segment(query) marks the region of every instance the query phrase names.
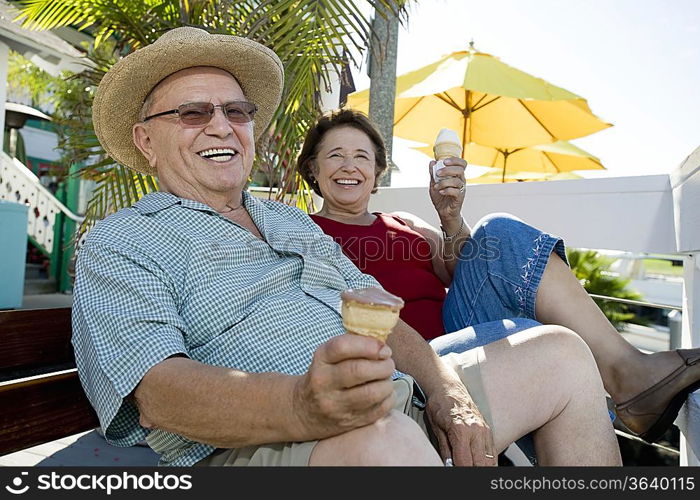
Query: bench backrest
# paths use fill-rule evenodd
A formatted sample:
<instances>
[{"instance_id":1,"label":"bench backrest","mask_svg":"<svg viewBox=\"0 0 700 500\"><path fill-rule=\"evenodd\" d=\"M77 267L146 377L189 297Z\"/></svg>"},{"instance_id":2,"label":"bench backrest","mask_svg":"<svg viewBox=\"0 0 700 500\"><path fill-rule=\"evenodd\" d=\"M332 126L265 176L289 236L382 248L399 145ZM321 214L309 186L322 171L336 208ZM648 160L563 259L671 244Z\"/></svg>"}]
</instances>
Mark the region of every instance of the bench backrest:
<instances>
[{"instance_id":1,"label":"bench backrest","mask_svg":"<svg viewBox=\"0 0 700 500\"><path fill-rule=\"evenodd\" d=\"M0 455L6 454L91 429L99 425L97 418L82 389L77 374L71 340L70 308L0 311Z\"/></svg>"}]
</instances>

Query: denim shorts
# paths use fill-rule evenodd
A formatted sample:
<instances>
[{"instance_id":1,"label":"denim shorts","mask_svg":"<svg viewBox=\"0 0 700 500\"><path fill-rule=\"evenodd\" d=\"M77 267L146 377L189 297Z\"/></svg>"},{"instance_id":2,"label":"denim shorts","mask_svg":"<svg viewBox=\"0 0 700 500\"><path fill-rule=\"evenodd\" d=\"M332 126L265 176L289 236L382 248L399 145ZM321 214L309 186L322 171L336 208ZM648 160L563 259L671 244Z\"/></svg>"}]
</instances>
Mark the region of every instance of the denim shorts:
<instances>
[{"instance_id":1,"label":"denim shorts","mask_svg":"<svg viewBox=\"0 0 700 500\"><path fill-rule=\"evenodd\" d=\"M449 290L443 306L443 324L447 334L432 340L430 344L439 355L458 352L491 343L523 330L540 325L535 319L535 303L537 291L546 265L553 250L566 263L565 245L561 238L539 230L508 214L498 213L483 217L473 229L471 238L463 245L459 261Z\"/></svg>"}]
</instances>

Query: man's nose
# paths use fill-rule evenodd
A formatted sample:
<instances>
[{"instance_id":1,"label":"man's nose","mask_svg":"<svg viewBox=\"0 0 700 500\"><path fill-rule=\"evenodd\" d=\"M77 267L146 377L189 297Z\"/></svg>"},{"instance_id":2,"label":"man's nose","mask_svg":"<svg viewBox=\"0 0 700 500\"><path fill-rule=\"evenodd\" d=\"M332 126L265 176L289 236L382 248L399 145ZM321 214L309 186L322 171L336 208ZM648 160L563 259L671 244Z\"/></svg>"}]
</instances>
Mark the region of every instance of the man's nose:
<instances>
[{"instance_id":1,"label":"man's nose","mask_svg":"<svg viewBox=\"0 0 700 500\"><path fill-rule=\"evenodd\" d=\"M232 126L225 114L223 108L216 106L210 120L205 129L210 134L220 136L226 136L232 133Z\"/></svg>"}]
</instances>

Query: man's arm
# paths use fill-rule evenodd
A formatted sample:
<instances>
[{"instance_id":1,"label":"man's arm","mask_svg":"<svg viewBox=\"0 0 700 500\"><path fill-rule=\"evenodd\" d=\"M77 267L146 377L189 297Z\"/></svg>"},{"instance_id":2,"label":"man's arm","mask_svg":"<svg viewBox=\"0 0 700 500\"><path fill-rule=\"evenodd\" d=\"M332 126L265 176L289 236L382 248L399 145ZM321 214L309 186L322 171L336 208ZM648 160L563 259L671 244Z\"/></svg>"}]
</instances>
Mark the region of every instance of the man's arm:
<instances>
[{"instance_id":1,"label":"man's arm","mask_svg":"<svg viewBox=\"0 0 700 500\"><path fill-rule=\"evenodd\" d=\"M439 441L439 451L443 459L451 458L455 465L495 465L494 459L487 459L486 455L495 456L493 438L488 426L456 373L441 360L426 341L413 329L400 319L387 341L392 350L397 369L411 375L423 389L428 399L426 410L432 429Z\"/></svg>"},{"instance_id":2,"label":"man's arm","mask_svg":"<svg viewBox=\"0 0 700 500\"><path fill-rule=\"evenodd\" d=\"M134 395L140 414L141 425L177 433L193 440L224 448L231 448L265 443L315 440L339 434L372 423L389 412L393 404L393 388L390 378L394 368L390 349L373 339L352 335L340 335L320 346L307 373L301 376L293 376L277 373L250 373L207 365L182 357L171 357L152 367L137 386Z\"/></svg>"},{"instance_id":3,"label":"man's arm","mask_svg":"<svg viewBox=\"0 0 700 500\"><path fill-rule=\"evenodd\" d=\"M126 397L132 396L139 411L138 418L143 425L179 434L196 441L223 447L323 438L371 423L391 410L393 397L391 378L394 366L390 351L375 340L346 335L337 336L318 347L304 376L290 376L277 373L246 373L232 367L212 366L189 359L185 333L189 327L179 312L176 280L153 257L127 245L117 246L94 242L80 250L74 305L74 342L79 369L108 435L115 415ZM134 433L137 422L132 412L127 420L124 415L116 424Z\"/></svg>"}]
</instances>

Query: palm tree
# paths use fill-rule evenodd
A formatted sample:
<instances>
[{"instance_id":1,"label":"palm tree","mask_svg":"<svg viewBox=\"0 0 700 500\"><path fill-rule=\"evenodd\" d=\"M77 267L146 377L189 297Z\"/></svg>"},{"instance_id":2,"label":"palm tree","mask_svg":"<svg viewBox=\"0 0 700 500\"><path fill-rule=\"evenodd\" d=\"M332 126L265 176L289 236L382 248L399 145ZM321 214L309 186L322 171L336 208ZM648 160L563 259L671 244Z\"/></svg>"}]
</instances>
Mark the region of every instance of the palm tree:
<instances>
[{"instance_id":1,"label":"palm tree","mask_svg":"<svg viewBox=\"0 0 700 500\"><path fill-rule=\"evenodd\" d=\"M629 288L630 280L619 277L609 271L614 259L606 257L593 250L580 250L567 248L567 257L571 268L574 274L588 293L601 296L640 301L643 298L641 294ZM626 304L619 302L594 298L595 302L617 330L621 331L626 323L632 323L644 325L649 324L647 320L630 311Z\"/></svg>"},{"instance_id":2,"label":"palm tree","mask_svg":"<svg viewBox=\"0 0 700 500\"><path fill-rule=\"evenodd\" d=\"M154 41L168 29L185 25L202 27L211 32L228 33L251 38L273 49L284 63L286 76L283 103L278 110L267 133L258 142L255 168L266 173L277 190L274 195L278 199L291 194L291 201L304 208L311 204L308 188L295 173L293 164L305 131L320 113L319 88L327 84L330 69L340 72L349 64L358 64L351 54L364 53L372 33L369 13L375 8L406 20L408 0L237 0L23 0L18 2L24 27L32 29L49 29L68 25L91 33L94 38L86 52L90 65L85 71L73 77L74 84L68 86L54 114L65 164L82 164L81 175L95 181L97 186L86 212L86 219L81 234L95 221L122 207L131 205L144 194L158 188L155 178L134 173L107 157L95 137L91 121L91 104L94 90L104 74L120 57Z\"/></svg>"}]
</instances>

